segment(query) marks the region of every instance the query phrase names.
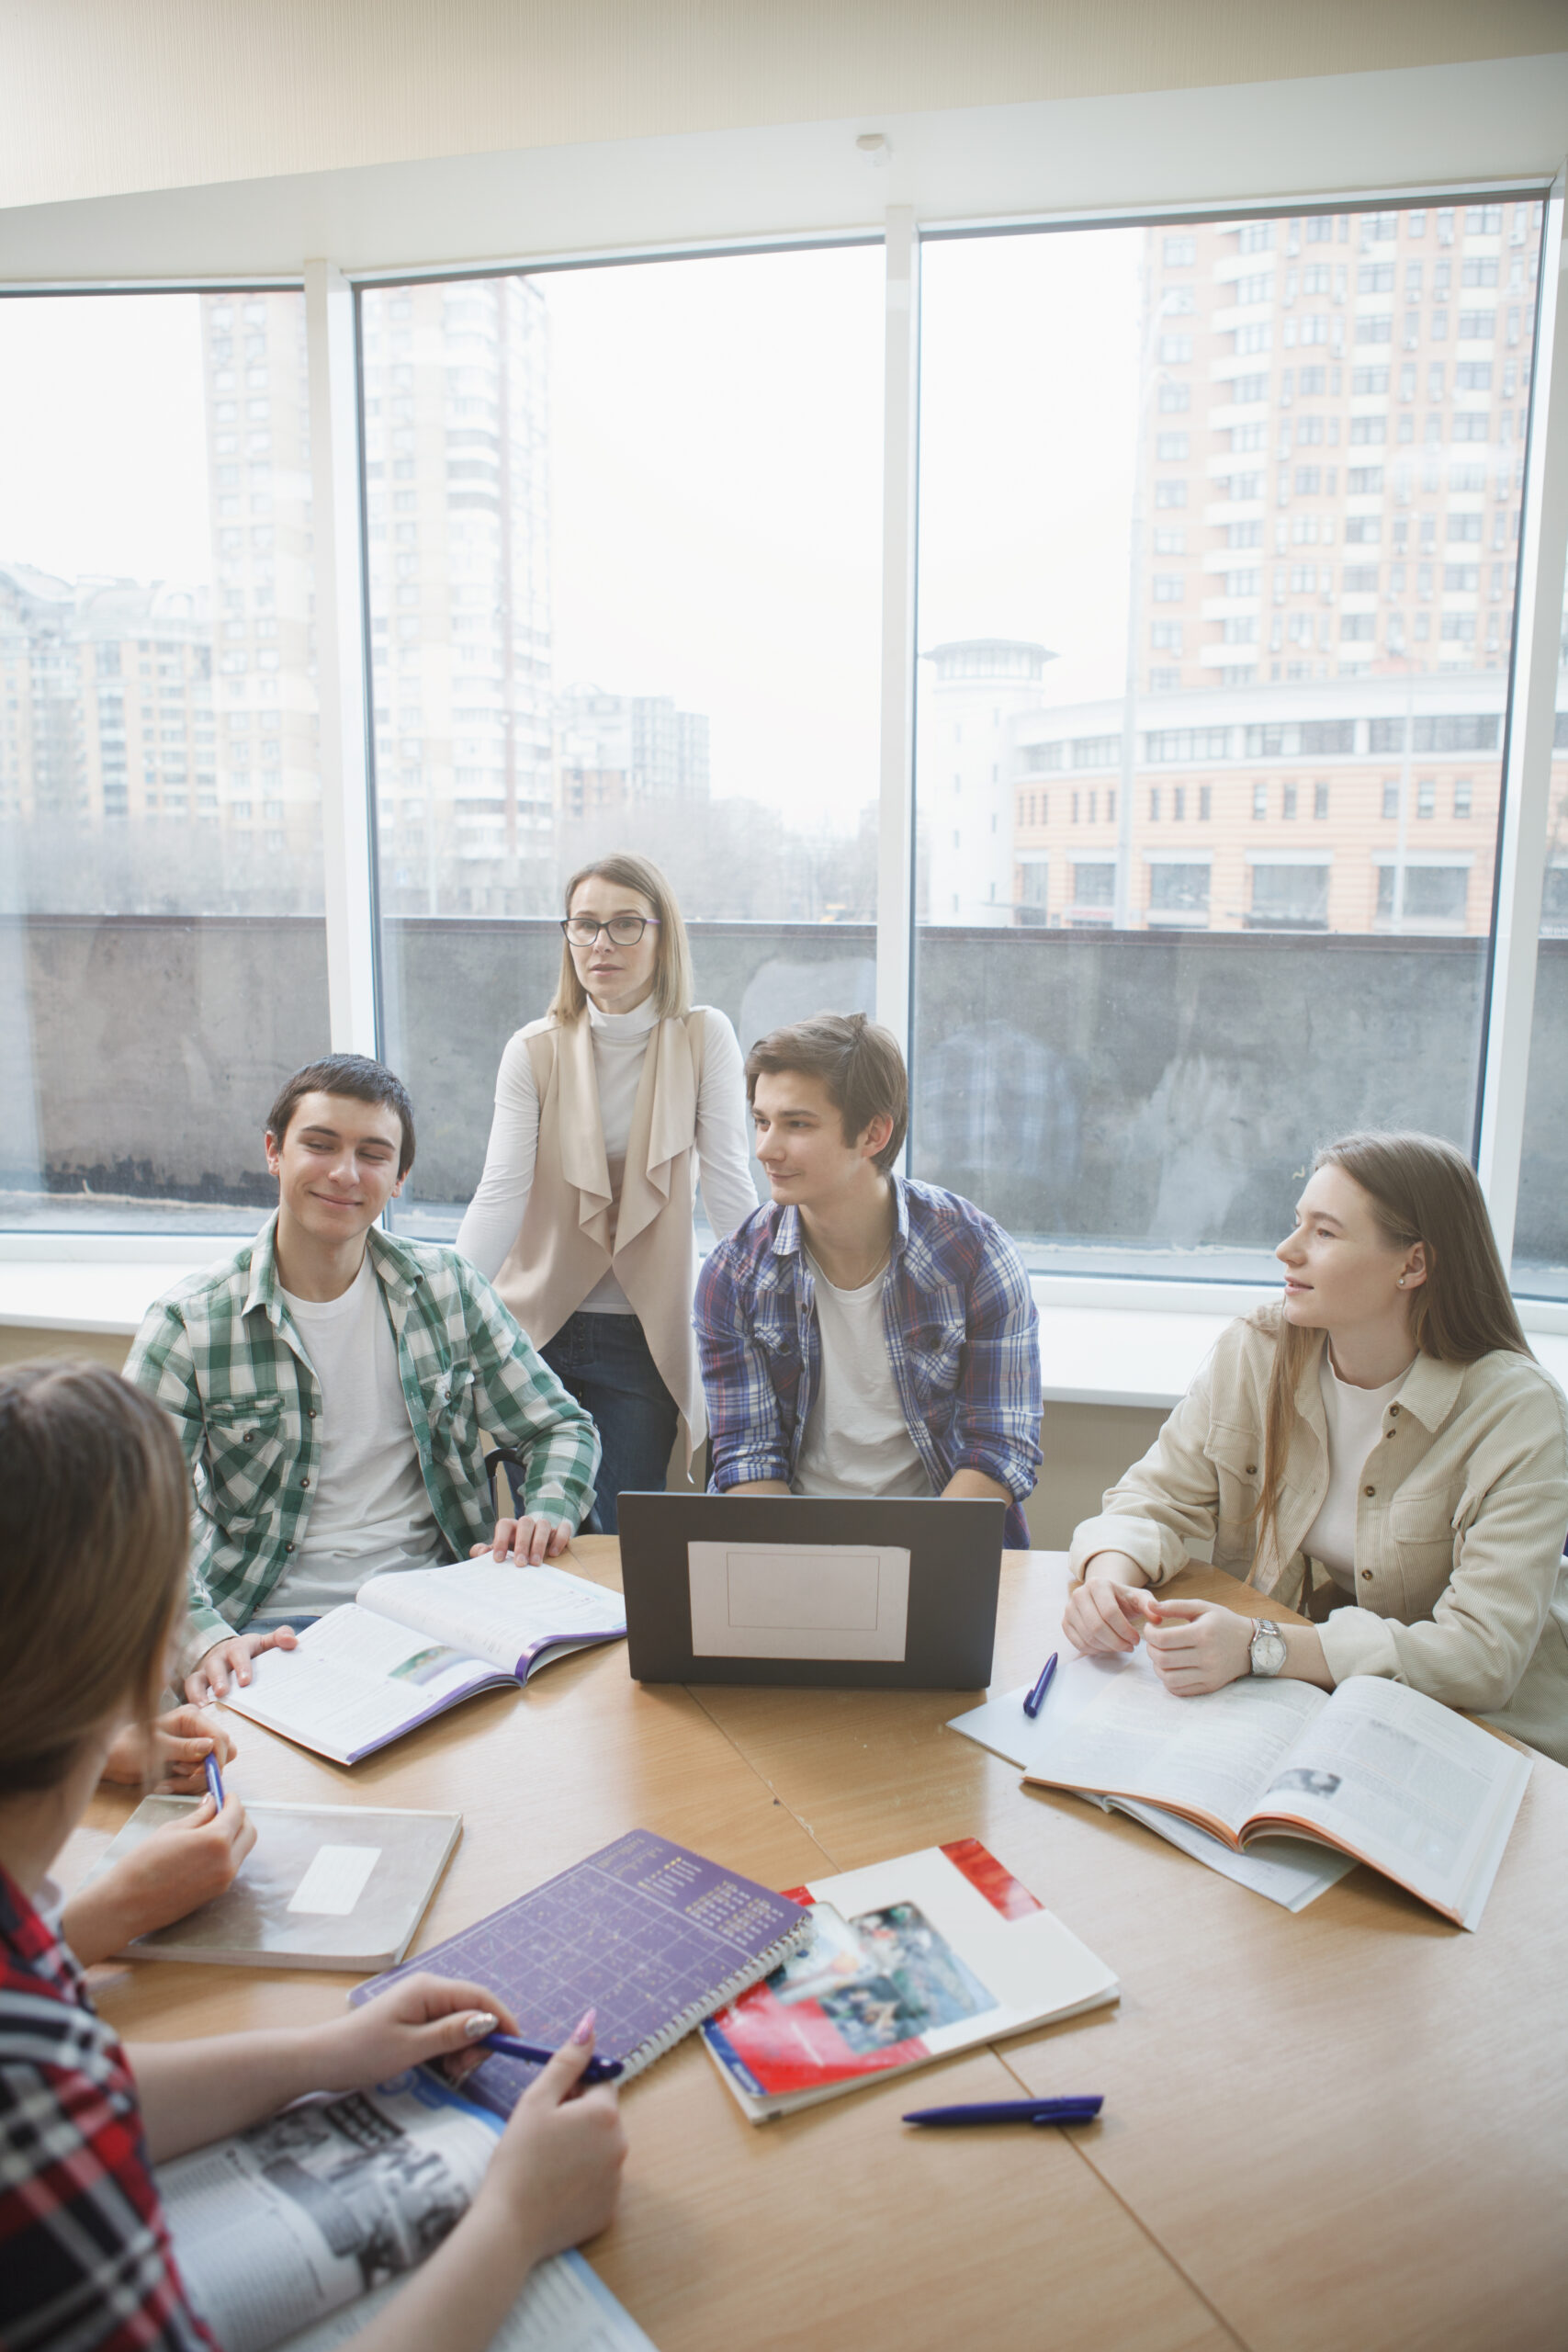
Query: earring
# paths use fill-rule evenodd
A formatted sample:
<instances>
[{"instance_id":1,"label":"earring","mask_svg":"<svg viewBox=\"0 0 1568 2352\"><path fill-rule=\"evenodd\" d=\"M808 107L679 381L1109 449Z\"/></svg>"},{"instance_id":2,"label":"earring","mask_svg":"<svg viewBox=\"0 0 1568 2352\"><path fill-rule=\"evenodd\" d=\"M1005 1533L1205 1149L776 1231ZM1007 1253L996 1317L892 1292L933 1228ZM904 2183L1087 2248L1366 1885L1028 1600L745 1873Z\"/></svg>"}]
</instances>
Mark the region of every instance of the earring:
<instances>
[{"instance_id":1,"label":"earring","mask_svg":"<svg viewBox=\"0 0 1568 2352\"><path fill-rule=\"evenodd\" d=\"M1405 1278L1402 1276L1397 1279L1397 1286L1403 1289L1405 1285Z\"/></svg>"}]
</instances>

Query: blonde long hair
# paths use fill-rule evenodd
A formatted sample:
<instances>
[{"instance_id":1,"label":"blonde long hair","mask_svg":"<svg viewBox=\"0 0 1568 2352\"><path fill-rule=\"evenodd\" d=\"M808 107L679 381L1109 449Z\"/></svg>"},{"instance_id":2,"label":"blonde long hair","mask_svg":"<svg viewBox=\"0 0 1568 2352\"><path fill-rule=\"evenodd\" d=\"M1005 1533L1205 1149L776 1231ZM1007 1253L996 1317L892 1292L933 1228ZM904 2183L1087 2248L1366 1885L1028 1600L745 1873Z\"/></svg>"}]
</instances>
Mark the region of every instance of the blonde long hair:
<instances>
[{"instance_id":1,"label":"blonde long hair","mask_svg":"<svg viewBox=\"0 0 1568 2352\"><path fill-rule=\"evenodd\" d=\"M1424 1245L1427 1272L1407 1305L1411 1337L1417 1351L1441 1362L1467 1364L1495 1351L1531 1353L1513 1304L1481 1187L1472 1166L1455 1147L1438 1138L1415 1132L1359 1131L1323 1147L1314 1160L1314 1171L1337 1165L1366 1193L1375 1219L1392 1249ZM1259 1552L1273 1534L1301 1379L1321 1335L1287 1323L1279 1306L1258 1310L1259 1328L1274 1328L1277 1339L1266 1404L1263 1478L1257 1508Z\"/></svg>"},{"instance_id":2,"label":"blonde long hair","mask_svg":"<svg viewBox=\"0 0 1568 2352\"><path fill-rule=\"evenodd\" d=\"M565 888L563 911L570 916L576 890L588 879L597 877L635 891L649 902L659 922L657 956L652 998L660 1017L683 1017L692 1008L694 986L689 943L683 920L668 880L656 864L635 854L622 853L600 858L576 871ZM576 970L570 944L563 936L561 971L549 1011L561 1024L576 1022L584 1012L589 999Z\"/></svg>"}]
</instances>

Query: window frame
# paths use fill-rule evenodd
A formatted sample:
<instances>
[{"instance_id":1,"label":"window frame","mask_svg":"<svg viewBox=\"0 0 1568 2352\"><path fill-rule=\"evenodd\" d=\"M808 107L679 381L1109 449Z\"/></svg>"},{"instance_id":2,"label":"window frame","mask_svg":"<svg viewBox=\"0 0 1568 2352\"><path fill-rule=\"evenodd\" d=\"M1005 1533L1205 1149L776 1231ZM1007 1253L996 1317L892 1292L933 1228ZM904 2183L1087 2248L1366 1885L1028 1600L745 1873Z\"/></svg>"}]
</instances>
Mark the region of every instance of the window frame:
<instances>
[{"instance_id":1,"label":"window frame","mask_svg":"<svg viewBox=\"0 0 1568 2352\"><path fill-rule=\"evenodd\" d=\"M305 296L319 642L323 862L332 1047L374 1053L382 1035L376 868L359 292L367 288L714 255L883 243L886 260L884 499L876 1012L908 1050L913 1013L916 635L919 262L926 243L1136 224L1173 232L1185 224L1233 220L1264 222L1387 206L1401 209L1498 201L1541 201L1545 213L1521 511L1521 550L1509 656L1511 688L1502 751L1503 814L1494 891L1473 1149L1506 1264L1511 1259L1545 869L1562 587L1568 560L1568 326L1561 294L1565 175L1487 180L1215 202L1064 209L987 220L918 219L912 205L889 206L879 225L802 234L755 233L572 254L516 254L484 262L344 268L329 258L295 270L6 284L0 298L151 290L301 289ZM1045 1274L1035 1284L1055 1303L1223 1312L1238 1286L1174 1278ZM141 1261L188 1258L193 1236L73 1234L0 1231L0 1259ZM1534 1329L1568 1330L1568 1306L1521 1295L1527 1322Z\"/></svg>"}]
</instances>

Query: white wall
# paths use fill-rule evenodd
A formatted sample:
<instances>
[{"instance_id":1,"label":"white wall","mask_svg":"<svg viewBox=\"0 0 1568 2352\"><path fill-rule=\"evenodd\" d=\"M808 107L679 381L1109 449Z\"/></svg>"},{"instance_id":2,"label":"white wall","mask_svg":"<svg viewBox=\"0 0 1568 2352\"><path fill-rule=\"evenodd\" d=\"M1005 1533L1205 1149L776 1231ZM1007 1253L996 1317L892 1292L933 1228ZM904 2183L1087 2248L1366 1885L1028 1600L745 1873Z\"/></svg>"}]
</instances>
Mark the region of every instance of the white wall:
<instances>
[{"instance_id":1,"label":"white wall","mask_svg":"<svg viewBox=\"0 0 1568 2352\"><path fill-rule=\"evenodd\" d=\"M1312 6L1259 6L1253 0L7 0L0 98L0 204L18 205L407 160L933 109L1198 87L1529 55L1563 46L1563 18L1553 0L1312 0Z\"/></svg>"}]
</instances>

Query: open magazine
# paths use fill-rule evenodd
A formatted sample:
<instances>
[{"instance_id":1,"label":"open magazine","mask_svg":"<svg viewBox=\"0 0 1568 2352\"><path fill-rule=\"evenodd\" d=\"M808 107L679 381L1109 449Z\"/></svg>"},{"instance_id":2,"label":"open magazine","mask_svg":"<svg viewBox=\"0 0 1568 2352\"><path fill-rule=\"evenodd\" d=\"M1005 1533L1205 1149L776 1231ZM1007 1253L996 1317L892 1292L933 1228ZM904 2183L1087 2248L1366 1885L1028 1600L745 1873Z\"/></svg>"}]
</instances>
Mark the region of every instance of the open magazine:
<instances>
[{"instance_id":1,"label":"open magazine","mask_svg":"<svg viewBox=\"0 0 1568 2352\"><path fill-rule=\"evenodd\" d=\"M502 2122L421 2069L367 2093L302 2103L231 2138L160 2165L156 2177L188 2297L226 2352L321 2352L352 2337L463 2217L479 2188ZM572 2254L538 2267L493 2344L496 2352L609 2352L650 2343L581 2258Z\"/></svg>"},{"instance_id":2,"label":"open magazine","mask_svg":"<svg viewBox=\"0 0 1568 2352\"><path fill-rule=\"evenodd\" d=\"M586 1645L623 1637L627 1624L620 1594L552 1566L516 1567L484 1557L428 1570L410 1570L368 1578L353 1602L332 1611L301 1633L295 1650L268 1650L254 1658L250 1686L231 1685L224 1704L339 1764L351 1764L480 1690L511 1682L522 1685L537 1668Z\"/></svg>"},{"instance_id":3,"label":"open magazine","mask_svg":"<svg viewBox=\"0 0 1568 2352\"><path fill-rule=\"evenodd\" d=\"M1461 1926L1474 1928L1482 1915L1530 1773L1529 1758L1424 1694L1382 1678L1353 1676L1329 1693L1295 1679L1247 1678L1197 1699L1170 1694L1141 1645L1123 1658L1078 1657L1063 1666L1028 1736L1003 1750L1023 1763L1025 1781L1064 1788L1122 1808L1190 1850L1193 1827L1231 1852L1245 1853L1258 1840L1300 1839L1374 1868ZM954 1724L991 1747L998 1743L974 1721L1007 1706L994 1701Z\"/></svg>"}]
</instances>

